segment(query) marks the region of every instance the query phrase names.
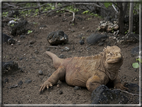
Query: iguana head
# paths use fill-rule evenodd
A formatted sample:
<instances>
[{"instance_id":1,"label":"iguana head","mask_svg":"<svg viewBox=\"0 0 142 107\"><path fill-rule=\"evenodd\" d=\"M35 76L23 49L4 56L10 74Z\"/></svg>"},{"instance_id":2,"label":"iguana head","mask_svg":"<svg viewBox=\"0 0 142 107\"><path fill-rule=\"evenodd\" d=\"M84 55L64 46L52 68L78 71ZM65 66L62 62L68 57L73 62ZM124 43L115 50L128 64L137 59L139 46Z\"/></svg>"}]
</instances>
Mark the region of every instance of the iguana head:
<instances>
[{"instance_id":1,"label":"iguana head","mask_svg":"<svg viewBox=\"0 0 142 107\"><path fill-rule=\"evenodd\" d=\"M106 59L106 63L110 64L117 63L123 60L121 59L123 58L121 53L121 49L117 46L108 46L105 48L104 49Z\"/></svg>"}]
</instances>

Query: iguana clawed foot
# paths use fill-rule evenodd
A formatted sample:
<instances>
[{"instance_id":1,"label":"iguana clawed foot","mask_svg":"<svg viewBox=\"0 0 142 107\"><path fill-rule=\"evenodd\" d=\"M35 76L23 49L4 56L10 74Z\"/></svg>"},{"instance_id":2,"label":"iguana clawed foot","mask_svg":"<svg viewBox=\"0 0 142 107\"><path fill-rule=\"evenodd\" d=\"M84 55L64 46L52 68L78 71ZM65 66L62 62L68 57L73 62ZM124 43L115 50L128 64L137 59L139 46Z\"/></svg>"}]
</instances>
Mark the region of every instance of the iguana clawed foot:
<instances>
[{"instance_id":1,"label":"iguana clawed foot","mask_svg":"<svg viewBox=\"0 0 142 107\"><path fill-rule=\"evenodd\" d=\"M52 86L53 86L51 82L47 81L45 81L41 86L39 91L42 92L43 92L45 88L50 89L48 88L52 88Z\"/></svg>"},{"instance_id":2,"label":"iguana clawed foot","mask_svg":"<svg viewBox=\"0 0 142 107\"><path fill-rule=\"evenodd\" d=\"M124 90L128 90L128 88L124 87L121 83L117 83L114 87L114 88Z\"/></svg>"}]
</instances>

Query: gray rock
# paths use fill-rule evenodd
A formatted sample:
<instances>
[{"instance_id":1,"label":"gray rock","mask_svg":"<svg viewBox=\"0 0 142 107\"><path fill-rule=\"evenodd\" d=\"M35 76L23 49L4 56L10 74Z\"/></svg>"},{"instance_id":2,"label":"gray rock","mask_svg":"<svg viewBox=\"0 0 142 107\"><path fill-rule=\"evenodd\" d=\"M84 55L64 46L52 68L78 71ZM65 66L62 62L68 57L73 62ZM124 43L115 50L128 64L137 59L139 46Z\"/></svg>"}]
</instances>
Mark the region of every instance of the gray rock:
<instances>
[{"instance_id":1,"label":"gray rock","mask_svg":"<svg viewBox=\"0 0 142 107\"><path fill-rule=\"evenodd\" d=\"M139 56L139 46L134 47L131 51L131 56L135 57L138 56ZM142 50L142 49L141 48L141 50ZM141 54L141 53L140 52L140 54Z\"/></svg>"},{"instance_id":2,"label":"gray rock","mask_svg":"<svg viewBox=\"0 0 142 107\"><path fill-rule=\"evenodd\" d=\"M108 37L106 34L94 33L92 33L86 40L88 44L94 45L95 44L99 42L100 40L105 39Z\"/></svg>"},{"instance_id":3,"label":"gray rock","mask_svg":"<svg viewBox=\"0 0 142 107\"><path fill-rule=\"evenodd\" d=\"M75 85L74 90L78 90L82 88L78 86L76 86Z\"/></svg>"},{"instance_id":4,"label":"gray rock","mask_svg":"<svg viewBox=\"0 0 142 107\"><path fill-rule=\"evenodd\" d=\"M22 85L23 83L22 79L21 81L18 82L18 85Z\"/></svg>"},{"instance_id":5,"label":"gray rock","mask_svg":"<svg viewBox=\"0 0 142 107\"><path fill-rule=\"evenodd\" d=\"M63 95L63 91L59 91L60 96L62 93Z\"/></svg>"},{"instance_id":6,"label":"gray rock","mask_svg":"<svg viewBox=\"0 0 142 107\"><path fill-rule=\"evenodd\" d=\"M50 33L47 37L47 42L48 40L49 44L54 45L66 44L68 41L68 36L62 31L58 31Z\"/></svg>"},{"instance_id":7,"label":"gray rock","mask_svg":"<svg viewBox=\"0 0 142 107\"><path fill-rule=\"evenodd\" d=\"M28 79L24 81L26 82L24 83L31 83L33 81L29 79Z\"/></svg>"},{"instance_id":8,"label":"gray rock","mask_svg":"<svg viewBox=\"0 0 142 107\"><path fill-rule=\"evenodd\" d=\"M19 70L18 65L19 64L13 61L8 61L10 62L2 62L2 73L5 73L3 74L7 73L11 73L15 71Z\"/></svg>"},{"instance_id":9,"label":"gray rock","mask_svg":"<svg viewBox=\"0 0 142 107\"><path fill-rule=\"evenodd\" d=\"M43 73L40 69L38 72L39 75L43 75Z\"/></svg>"},{"instance_id":10,"label":"gray rock","mask_svg":"<svg viewBox=\"0 0 142 107\"><path fill-rule=\"evenodd\" d=\"M13 85L8 88L12 89L10 88L15 88L19 86L16 84L17 85Z\"/></svg>"},{"instance_id":11,"label":"gray rock","mask_svg":"<svg viewBox=\"0 0 142 107\"><path fill-rule=\"evenodd\" d=\"M26 36L24 35L20 35L20 39L24 39Z\"/></svg>"},{"instance_id":12,"label":"gray rock","mask_svg":"<svg viewBox=\"0 0 142 107\"><path fill-rule=\"evenodd\" d=\"M65 47L64 49L65 51L69 51L71 49L69 47Z\"/></svg>"},{"instance_id":13,"label":"gray rock","mask_svg":"<svg viewBox=\"0 0 142 107\"><path fill-rule=\"evenodd\" d=\"M3 82L6 83L10 82L9 81L8 77L7 79L6 77Z\"/></svg>"},{"instance_id":14,"label":"gray rock","mask_svg":"<svg viewBox=\"0 0 142 107\"><path fill-rule=\"evenodd\" d=\"M28 25L27 27L28 23L26 20L20 19L22 20L20 20L13 24L14 25L9 27L11 27L11 35L15 36L20 35L27 33L28 29Z\"/></svg>"},{"instance_id":15,"label":"gray rock","mask_svg":"<svg viewBox=\"0 0 142 107\"><path fill-rule=\"evenodd\" d=\"M66 56L62 54L58 56L60 57L58 58L66 58Z\"/></svg>"},{"instance_id":16,"label":"gray rock","mask_svg":"<svg viewBox=\"0 0 142 107\"><path fill-rule=\"evenodd\" d=\"M15 44L16 41L11 37L7 35L2 33L2 39L3 37L2 42L4 43L5 42L10 45L11 44Z\"/></svg>"},{"instance_id":17,"label":"gray rock","mask_svg":"<svg viewBox=\"0 0 142 107\"><path fill-rule=\"evenodd\" d=\"M129 91L129 92L123 90L117 89L110 90L107 86L103 85L102 85L98 87L92 92L91 99L92 104L138 104L139 102L139 95L134 93L130 93L133 91ZM133 88L130 86L133 86L134 89L137 89L136 91L138 91L138 87L137 85L129 85L131 84L127 85L129 89L130 88Z\"/></svg>"},{"instance_id":18,"label":"gray rock","mask_svg":"<svg viewBox=\"0 0 142 107\"><path fill-rule=\"evenodd\" d=\"M104 44L104 42L101 42L97 45L99 46L103 46Z\"/></svg>"}]
</instances>

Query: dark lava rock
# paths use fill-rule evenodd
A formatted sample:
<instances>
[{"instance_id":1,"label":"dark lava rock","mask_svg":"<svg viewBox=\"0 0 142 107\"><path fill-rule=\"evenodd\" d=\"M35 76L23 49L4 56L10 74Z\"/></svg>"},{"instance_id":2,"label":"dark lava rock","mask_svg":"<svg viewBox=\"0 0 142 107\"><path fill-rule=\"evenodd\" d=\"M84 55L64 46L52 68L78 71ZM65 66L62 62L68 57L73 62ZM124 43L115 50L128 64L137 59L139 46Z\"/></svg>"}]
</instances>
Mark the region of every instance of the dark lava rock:
<instances>
[{"instance_id":1,"label":"dark lava rock","mask_svg":"<svg viewBox=\"0 0 142 107\"><path fill-rule=\"evenodd\" d=\"M86 40L88 44L89 44L93 45L99 42L100 40L108 38L107 37L107 35L105 34L96 33L92 33Z\"/></svg>"},{"instance_id":2,"label":"dark lava rock","mask_svg":"<svg viewBox=\"0 0 142 107\"><path fill-rule=\"evenodd\" d=\"M12 89L10 88L15 88L19 86L16 84L17 85L13 85L8 88Z\"/></svg>"},{"instance_id":3,"label":"dark lava rock","mask_svg":"<svg viewBox=\"0 0 142 107\"><path fill-rule=\"evenodd\" d=\"M102 85L98 87L92 92L91 99L92 104L138 104L139 102L139 96L138 94L134 94L129 92L117 89L110 90L107 86L103 85Z\"/></svg>"},{"instance_id":4,"label":"dark lava rock","mask_svg":"<svg viewBox=\"0 0 142 107\"><path fill-rule=\"evenodd\" d=\"M24 83L31 83L33 81L29 79L28 79L24 81L26 82Z\"/></svg>"},{"instance_id":5,"label":"dark lava rock","mask_svg":"<svg viewBox=\"0 0 142 107\"><path fill-rule=\"evenodd\" d=\"M20 39L23 39L27 37L24 35L20 35Z\"/></svg>"},{"instance_id":6,"label":"dark lava rock","mask_svg":"<svg viewBox=\"0 0 142 107\"><path fill-rule=\"evenodd\" d=\"M104 44L104 42L101 42L97 45L99 46L103 46Z\"/></svg>"},{"instance_id":7,"label":"dark lava rock","mask_svg":"<svg viewBox=\"0 0 142 107\"><path fill-rule=\"evenodd\" d=\"M7 79L6 77L3 82L6 83L10 82L9 81L8 77Z\"/></svg>"},{"instance_id":8,"label":"dark lava rock","mask_svg":"<svg viewBox=\"0 0 142 107\"><path fill-rule=\"evenodd\" d=\"M63 95L63 91L59 91L60 96L62 93Z\"/></svg>"},{"instance_id":9,"label":"dark lava rock","mask_svg":"<svg viewBox=\"0 0 142 107\"><path fill-rule=\"evenodd\" d=\"M12 61L8 62L2 62L2 73L8 73L19 70L18 65L16 62Z\"/></svg>"},{"instance_id":10,"label":"dark lava rock","mask_svg":"<svg viewBox=\"0 0 142 107\"><path fill-rule=\"evenodd\" d=\"M28 26L28 22L25 20L21 20L16 23L13 23L13 26L10 25L11 29L11 35L15 36L20 35L27 33L28 29L27 24Z\"/></svg>"},{"instance_id":11,"label":"dark lava rock","mask_svg":"<svg viewBox=\"0 0 142 107\"><path fill-rule=\"evenodd\" d=\"M18 82L18 85L22 85L23 83L22 79L21 81Z\"/></svg>"},{"instance_id":12,"label":"dark lava rock","mask_svg":"<svg viewBox=\"0 0 142 107\"><path fill-rule=\"evenodd\" d=\"M40 69L38 72L39 75L43 75L43 73Z\"/></svg>"},{"instance_id":13,"label":"dark lava rock","mask_svg":"<svg viewBox=\"0 0 142 107\"><path fill-rule=\"evenodd\" d=\"M11 17L19 16L20 14L18 10L12 10L8 12L8 16Z\"/></svg>"},{"instance_id":14,"label":"dark lava rock","mask_svg":"<svg viewBox=\"0 0 142 107\"><path fill-rule=\"evenodd\" d=\"M126 83L123 85L129 89L128 92L135 93L135 94L139 94L139 86L136 84L130 83Z\"/></svg>"},{"instance_id":15,"label":"dark lava rock","mask_svg":"<svg viewBox=\"0 0 142 107\"><path fill-rule=\"evenodd\" d=\"M75 85L74 90L78 90L82 88L78 86L76 86Z\"/></svg>"},{"instance_id":16,"label":"dark lava rock","mask_svg":"<svg viewBox=\"0 0 142 107\"><path fill-rule=\"evenodd\" d=\"M139 55L139 46L134 47L131 51L131 56L133 56L134 57ZM141 48L141 50L142 50L142 49Z\"/></svg>"},{"instance_id":17,"label":"dark lava rock","mask_svg":"<svg viewBox=\"0 0 142 107\"><path fill-rule=\"evenodd\" d=\"M59 54L59 58L66 58L66 56L61 54L60 56Z\"/></svg>"},{"instance_id":18,"label":"dark lava rock","mask_svg":"<svg viewBox=\"0 0 142 107\"><path fill-rule=\"evenodd\" d=\"M49 44L54 45L66 44L68 41L68 36L62 31L58 31L50 33L47 37L47 42L48 40Z\"/></svg>"},{"instance_id":19,"label":"dark lava rock","mask_svg":"<svg viewBox=\"0 0 142 107\"><path fill-rule=\"evenodd\" d=\"M80 45L83 45L84 43L84 39L82 39L79 41Z\"/></svg>"},{"instance_id":20,"label":"dark lava rock","mask_svg":"<svg viewBox=\"0 0 142 107\"><path fill-rule=\"evenodd\" d=\"M9 44L15 44L15 40L11 37L7 35L2 33L2 39L3 37L2 42L4 43L5 42Z\"/></svg>"},{"instance_id":21,"label":"dark lava rock","mask_svg":"<svg viewBox=\"0 0 142 107\"><path fill-rule=\"evenodd\" d=\"M37 41L31 40L33 41L29 41L30 44L33 44Z\"/></svg>"},{"instance_id":22,"label":"dark lava rock","mask_svg":"<svg viewBox=\"0 0 142 107\"><path fill-rule=\"evenodd\" d=\"M50 51L50 48L47 48L47 51Z\"/></svg>"}]
</instances>

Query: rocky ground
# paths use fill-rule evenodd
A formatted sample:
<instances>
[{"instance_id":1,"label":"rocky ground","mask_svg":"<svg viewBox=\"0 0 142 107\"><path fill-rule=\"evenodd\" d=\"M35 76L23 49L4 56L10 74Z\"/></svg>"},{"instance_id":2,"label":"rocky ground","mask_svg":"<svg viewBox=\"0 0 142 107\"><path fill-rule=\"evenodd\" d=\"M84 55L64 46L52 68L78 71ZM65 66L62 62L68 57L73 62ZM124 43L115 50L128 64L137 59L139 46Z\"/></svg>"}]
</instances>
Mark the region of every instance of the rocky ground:
<instances>
[{"instance_id":1,"label":"rocky ground","mask_svg":"<svg viewBox=\"0 0 142 107\"><path fill-rule=\"evenodd\" d=\"M131 56L131 50L135 47L139 45L138 43L129 43L123 44L116 41L112 35L110 39L109 37L104 44L98 45L99 43L94 45L90 45L86 42L81 46L79 41L80 41L82 37L87 38L90 34L94 33L102 19L97 17L93 17L86 15L76 15L76 24L69 24L72 18L72 14L67 14L64 19L64 14L58 14L51 16L45 16L41 15L37 17L26 17L26 20L31 24L30 28L33 32L29 34L20 35L13 37L16 41L16 44L12 45L8 45L7 43L3 43L2 48L2 55L3 53L2 60L4 62L13 61L17 62L21 70L16 71L11 73L5 74L2 75L2 103L5 104L91 104L91 93L85 88L81 88L70 86L65 83L58 82L59 86L54 86L52 90L44 91L41 95L39 92L40 85L56 70L53 68L52 61L45 53L46 50L50 51L54 53L58 56L64 58L72 57L77 56L90 56L98 53L102 51L105 46L110 45L116 45L120 47L124 56L124 62L119 73L121 79L123 83L125 82L139 84L139 69L135 69L132 67L132 63L136 62L136 58ZM61 30L68 35L69 40L67 44L56 46L51 46L47 41L47 36L49 33L60 30ZM7 25L2 28L2 32L10 36L12 36L10 33L10 29ZM41 72L43 73L41 76ZM65 49L70 48L67 50Z\"/></svg>"}]
</instances>

